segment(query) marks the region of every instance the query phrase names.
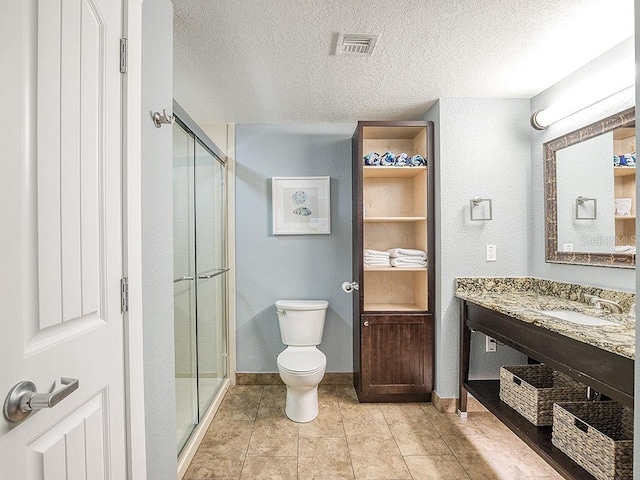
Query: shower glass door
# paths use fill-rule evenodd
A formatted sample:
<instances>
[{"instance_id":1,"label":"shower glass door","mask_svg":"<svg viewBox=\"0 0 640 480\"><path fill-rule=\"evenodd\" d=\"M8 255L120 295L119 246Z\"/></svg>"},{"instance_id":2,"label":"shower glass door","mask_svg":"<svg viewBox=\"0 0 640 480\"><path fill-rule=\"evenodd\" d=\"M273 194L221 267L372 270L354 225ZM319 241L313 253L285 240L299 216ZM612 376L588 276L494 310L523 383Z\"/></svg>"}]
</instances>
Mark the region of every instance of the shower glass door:
<instances>
[{"instance_id":1,"label":"shower glass door","mask_svg":"<svg viewBox=\"0 0 640 480\"><path fill-rule=\"evenodd\" d=\"M227 376L227 310L226 306L227 284L226 251L226 209L224 181L226 175L224 163L190 130L178 120L174 125L174 287L175 305L174 310L176 381L177 433L177 447L179 455L195 428L204 416Z\"/></svg>"},{"instance_id":2,"label":"shower glass door","mask_svg":"<svg viewBox=\"0 0 640 480\"><path fill-rule=\"evenodd\" d=\"M198 407L196 330L196 306L195 255L194 160L195 139L177 124L173 129L173 231L174 257L174 324L177 439L178 451L182 449L198 421L199 416Z\"/></svg>"},{"instance_id":3,"label":"shower glass door","mask_svg":"<svg viewBox=\"0 0 640 480\"><path fill-rule=\"evenodd\" d=\"M200 414L201 419L227 375L226 326L226 252L225 237L224 164L196 139L195 152L196 217L196 261L198 302L197 309L197 327L198 375Z\"/></svg>"}]
</instances>

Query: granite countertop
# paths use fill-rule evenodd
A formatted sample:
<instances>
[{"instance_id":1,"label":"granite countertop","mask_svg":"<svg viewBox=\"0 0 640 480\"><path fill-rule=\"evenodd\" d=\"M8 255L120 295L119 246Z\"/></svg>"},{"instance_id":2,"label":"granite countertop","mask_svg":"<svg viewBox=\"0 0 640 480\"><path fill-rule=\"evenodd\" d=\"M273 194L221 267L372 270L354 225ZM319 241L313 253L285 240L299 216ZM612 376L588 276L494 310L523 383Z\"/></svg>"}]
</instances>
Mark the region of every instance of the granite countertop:
<instances>
[{"instance_id":1,"label":"granite countertop","mask_svg":"<svg viewBox=\"0 0 640 480\"><path fill-rule=\"evenodd\" d=\"M530 278L458 278L456 282L456 297L463 299L486 308L582 342L631 359L635 359L635 319L628 316L629 309L635 300L635 294ZM597 326L579 325L539 313L538 310L570 310L609 320L617 325ZM607 299L619 301L625 314L611 314L605 311L596 309L577 299L582 299L585 293Z\"/></svg>"}]
</instances>

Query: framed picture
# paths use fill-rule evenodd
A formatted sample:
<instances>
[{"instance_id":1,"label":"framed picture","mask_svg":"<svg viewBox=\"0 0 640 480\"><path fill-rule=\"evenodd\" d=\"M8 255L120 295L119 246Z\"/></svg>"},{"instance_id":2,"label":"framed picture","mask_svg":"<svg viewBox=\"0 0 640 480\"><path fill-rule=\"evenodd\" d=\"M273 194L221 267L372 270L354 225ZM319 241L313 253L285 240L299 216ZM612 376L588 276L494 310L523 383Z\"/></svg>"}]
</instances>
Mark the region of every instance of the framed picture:
<instances>
[{"instance_id":1,"label":"framed picture","mask_svg":"<svg viewBox=\"0 0 640 480\"><path fill-rule=\"evenodd\" d=\"M330 176L321 177L272 177L272 205L273 231L274 235L296 235L319 234L330 234Z\"/></svg>"}]
</instances>

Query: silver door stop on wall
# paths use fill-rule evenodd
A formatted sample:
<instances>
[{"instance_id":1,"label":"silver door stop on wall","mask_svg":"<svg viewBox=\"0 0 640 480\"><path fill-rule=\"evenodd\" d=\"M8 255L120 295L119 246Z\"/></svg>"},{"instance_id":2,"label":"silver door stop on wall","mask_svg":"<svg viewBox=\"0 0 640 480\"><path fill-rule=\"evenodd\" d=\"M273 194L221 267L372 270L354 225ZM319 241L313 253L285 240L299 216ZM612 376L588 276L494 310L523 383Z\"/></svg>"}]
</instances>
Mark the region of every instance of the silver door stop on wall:
<instances>
[{"instance_id":1,"label":"silver door stop on wall","mask_svg":"<svg viewBox=\"0 0 640 480\"><path fill-rule=\"evenodd\" d=\"M154 112L152 116L153 121L156 127L159 128L164 124L173 124L175 121L175 116L171 115L167 115L166 109L163 109L163 113L161 114L158 112Z\"/></svg>"}]
</instances>

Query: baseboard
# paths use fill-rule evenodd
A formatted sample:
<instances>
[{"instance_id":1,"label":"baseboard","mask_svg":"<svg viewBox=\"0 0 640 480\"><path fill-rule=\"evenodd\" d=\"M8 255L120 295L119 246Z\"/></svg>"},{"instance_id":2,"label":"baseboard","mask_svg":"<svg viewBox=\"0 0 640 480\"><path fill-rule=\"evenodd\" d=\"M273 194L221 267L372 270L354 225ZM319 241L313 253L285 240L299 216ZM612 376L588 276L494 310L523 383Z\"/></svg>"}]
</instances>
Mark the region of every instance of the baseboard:
<instances>
[{"instance_id":1,"label":"baseboard","mask_svg":"<svg viewBox=\"0 0 640 480\"><path fill-rule=\"evenodd\" d=\"M456 409L456 398L446 398L440 397L436 391L432 391L432 404L439 412L444 413L455 413Z\"/></svg>"},{"instance_id":2,"label":"baseboard","mask_svg":"<svg viewBox=\"0 0 640 480\"><path fill-rule=\"evenodd\" d=\"M432 394L432 403L437 410L442 413L456 413L456 408L457 398L446 398L440 397L435 390ZM477 400L471 395L467 393L467 412L488 412L488 410Z\"/></svg>"},{"instance_id":3,"label":"baseboard","mask_svg":"<svg viewBox=\"0 0 640 480\"><path fill-rule=\"evenodd\" d=\"M278 373L240 373L236 372L236 385L284 385Z\"/></svg>"},{"instance_id":4,"label":"baseboard","mask_svg":"<svg viewBox=\"0 0 640 480\"><path fill-rule=\"evenodd\" d=\"M278 373L236 373L236 385L284 385ZM326 373L319 385L353 385L353 373Z\"/></svg>"}]
</instances>

